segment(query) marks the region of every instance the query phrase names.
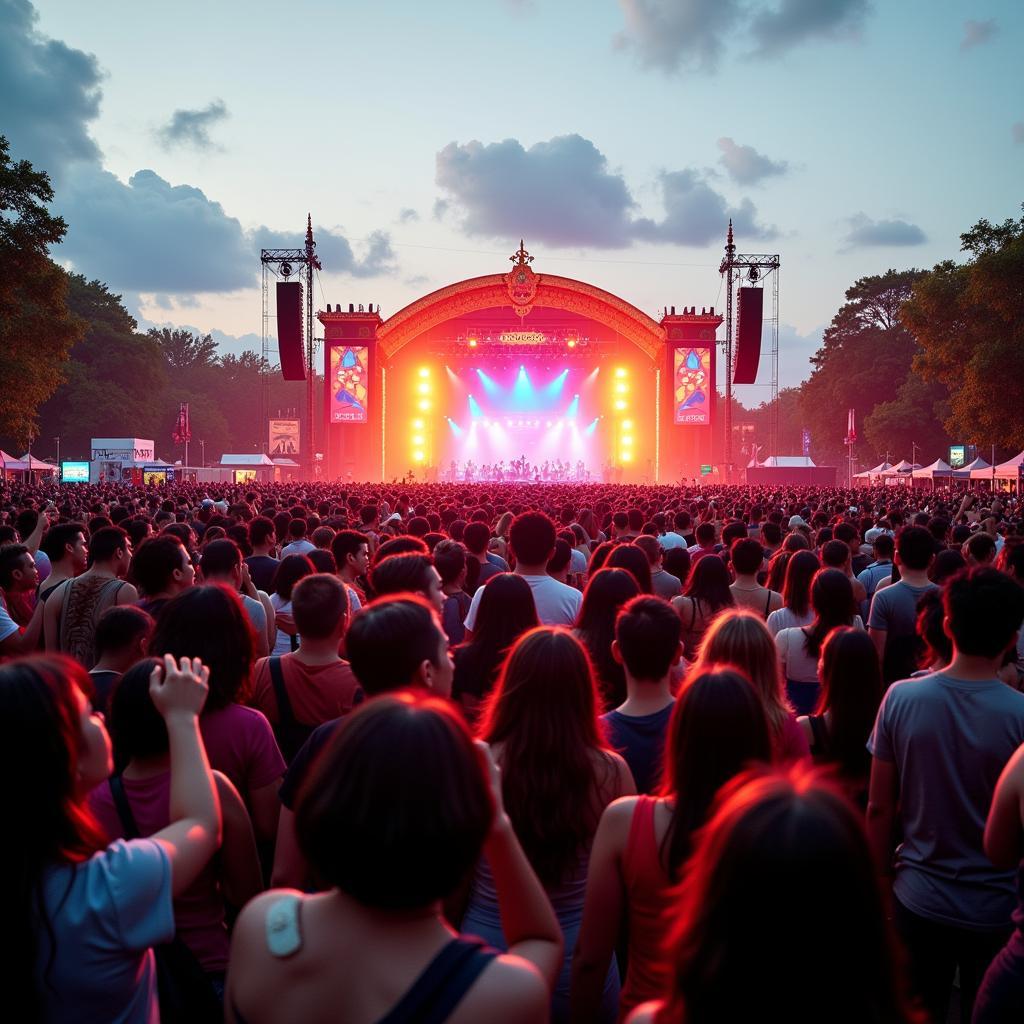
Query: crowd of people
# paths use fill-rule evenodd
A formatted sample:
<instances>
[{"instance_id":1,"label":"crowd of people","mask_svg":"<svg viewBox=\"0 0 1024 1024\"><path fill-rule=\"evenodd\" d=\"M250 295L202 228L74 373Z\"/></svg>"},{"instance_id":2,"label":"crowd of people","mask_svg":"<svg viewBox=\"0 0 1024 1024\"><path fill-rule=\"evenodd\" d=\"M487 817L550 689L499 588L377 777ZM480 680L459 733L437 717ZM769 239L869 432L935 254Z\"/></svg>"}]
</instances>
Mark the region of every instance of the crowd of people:
<instances>
[{"instance_id":1,"label":"crowd of people","mask_svg":"<svg viewBox=\"0 0 1024 1024\"><path fill-rule=\"evenodd\" d=\"M1024 507L1019 496L899 488L680 487L455 481L442 484L0 486L0 764L8 781L6 1006L16 1021L365 1022L604 1022L714 1024L752 1020L989 1024L1024 1020Z\"/></svg>"}]
</instances>

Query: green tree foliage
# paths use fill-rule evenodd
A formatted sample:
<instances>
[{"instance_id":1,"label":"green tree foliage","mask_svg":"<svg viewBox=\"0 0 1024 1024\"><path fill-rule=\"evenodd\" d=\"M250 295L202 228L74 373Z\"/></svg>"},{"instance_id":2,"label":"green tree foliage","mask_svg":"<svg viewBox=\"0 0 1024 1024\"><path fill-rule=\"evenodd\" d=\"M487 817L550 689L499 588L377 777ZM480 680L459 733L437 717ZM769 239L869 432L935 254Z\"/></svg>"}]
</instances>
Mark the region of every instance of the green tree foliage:
<instances>
[{"instance_id":1,"label":"green tree foliage","mask_svg":"<svg viewBox=\"0 0 1024 1024\"><path fill-rule=\"evenodd\" d=\"M863 432L873 454L870 460L873 464L881 461L887 452L894 462L912 456L913 446L917 445L918 461L932 461L936 458L946 458L949 441L943 422L948 410L948 390L939 382L925 380L920 374L912 373L903 382L895 399L878 404L864 421Z\"/></svg>"},{"instance_id":2,"label":"green tree foliage","mask_svg":"<svg viewBox=\"0 0 1024 1024\"><path fill-rule=\"evenodd\" d=\"M37 434L36 410L62 383L61 367L70 348L81 336L85 326L72 314L67 305L68 275L50 259L49 248L61 241L66 231L65 221L50 214L47 207L54 195L47 174L35 170L28 161L11 161L6 137L0 137L0 295L0 434L20 446Z\"/></svg>"},{"instance_id":3,"label":"green tree foliage","mask_svg":"<svg viewBox=\"0 0 1024 1024\"><path fill-rule=\"evenodd\" d=\"M801 403L805 424L812 432L812 453L821 464L843 457L848 408L855 408L860 423L868 419L877 406L898 401L901 389L910 374L917 347L916 340L900 319L901 307L924 272L916 270L898 271L890 269L885 274L860 278L846 293L846 300L824 333L823 344L811 360L814 370L801 390Z\"/></svg>"},{"instance_id":4,"label":"green tree foliage","mask_svg":"<svg viewBox=\"0 0 1024 1024\"><path fill-rule=\"evenodd\" d=\"M1024 447L1024 216L995 225L983 219L961 237L963 251L969 255L966 262L943 261L915 284L912 296L903 309L902 320L921 346L914 367L930 381L941 383L949 392L949 405L944 426L959 441L984 445L992 443L1017 451Z\"/></svg>"}]
</instances>

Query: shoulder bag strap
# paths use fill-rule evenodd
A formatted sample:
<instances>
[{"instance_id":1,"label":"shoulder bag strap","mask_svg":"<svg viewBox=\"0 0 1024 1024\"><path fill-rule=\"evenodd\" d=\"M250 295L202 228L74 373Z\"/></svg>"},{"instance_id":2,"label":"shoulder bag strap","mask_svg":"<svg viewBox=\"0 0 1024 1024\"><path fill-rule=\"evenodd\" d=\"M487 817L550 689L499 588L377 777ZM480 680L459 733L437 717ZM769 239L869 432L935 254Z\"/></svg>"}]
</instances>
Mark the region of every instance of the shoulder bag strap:
<instances>
[{"instance_id":1,"label":"shoulder bag strap","mask_svg":"<svg viewBox=\"0 0 1024 1024\"><path fill-rule=\"evenodd\" d=\"M293 726L296 722L289 696L286 689L281 661L281 656L273 656L268 659L268 666L278 708L278 720L280 728L287 729Z\"/></svg>"},{"instance_id":2,"label":"shoulder bag strap","mask_svg":"<svg viewBox=\"0 0 1024 1024\"><path fill-rule=\"evenodd\" d=\"M108 783L117 813L125 833L125 838L130 839L140 838L140 833L124 789L123 780L121 774L115 774L109 778Z\"/></svg>"}]
</instances>

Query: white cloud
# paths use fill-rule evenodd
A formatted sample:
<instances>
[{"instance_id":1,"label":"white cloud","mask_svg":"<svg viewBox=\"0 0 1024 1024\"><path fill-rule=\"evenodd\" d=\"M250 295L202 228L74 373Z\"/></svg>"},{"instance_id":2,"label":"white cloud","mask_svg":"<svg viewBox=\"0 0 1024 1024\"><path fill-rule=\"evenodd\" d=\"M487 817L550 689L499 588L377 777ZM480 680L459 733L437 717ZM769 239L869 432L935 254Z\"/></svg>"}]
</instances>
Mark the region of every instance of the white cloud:
<instances>
[{"instance_id":1,"label":"white cloud","mask_svg":"<svg viewBox=\"0 0 1024 1024\"><path fill-rule=\"evenodd\" d=\"M768 177L780 176L786 173L789 165L784 161L774 161L750 146L737 144L731 137L723 137L718 139L718 146L722 154L719 161L733 180L739 185L754 185Z\"/></svg>"}]
</instances>

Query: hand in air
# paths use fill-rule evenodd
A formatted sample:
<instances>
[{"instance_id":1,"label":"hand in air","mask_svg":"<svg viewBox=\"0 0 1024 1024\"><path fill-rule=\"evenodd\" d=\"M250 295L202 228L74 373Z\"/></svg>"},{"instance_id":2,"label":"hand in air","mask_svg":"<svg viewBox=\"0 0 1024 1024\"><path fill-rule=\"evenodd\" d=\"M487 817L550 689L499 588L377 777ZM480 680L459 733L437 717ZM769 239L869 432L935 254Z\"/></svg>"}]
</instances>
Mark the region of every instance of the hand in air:
<instances>
[{"instance_id":1,"label":"hand in air","mask_svg":"<svg viewBox=\"0 0 1024 1024\"><path fill-rule=\"evenodd\" d=\"M173 714L182 712L196 716L201 712L208 694L209 669L197 658L182 657L178 664L172 655L164 654L162 663L154 666L150 679L149 691L154 704L165 719Z\"/></svg>"}]
</instances>

